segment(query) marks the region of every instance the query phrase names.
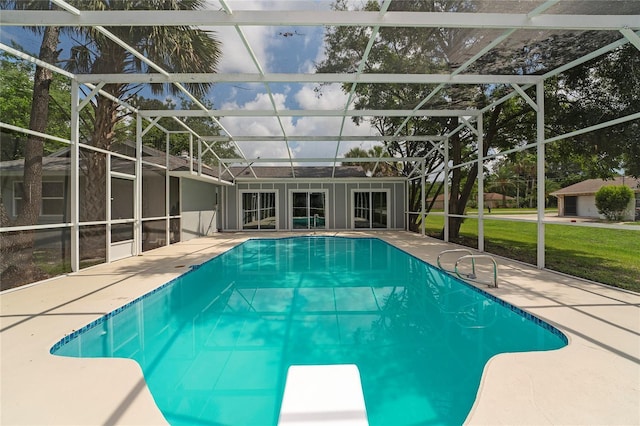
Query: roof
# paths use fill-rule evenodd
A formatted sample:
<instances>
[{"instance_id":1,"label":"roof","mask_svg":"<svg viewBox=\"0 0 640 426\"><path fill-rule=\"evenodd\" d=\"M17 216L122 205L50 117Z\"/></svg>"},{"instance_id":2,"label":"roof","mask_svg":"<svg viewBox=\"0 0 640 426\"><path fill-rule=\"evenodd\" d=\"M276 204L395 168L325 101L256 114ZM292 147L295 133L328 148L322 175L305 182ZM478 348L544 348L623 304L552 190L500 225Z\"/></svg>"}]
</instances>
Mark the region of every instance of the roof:
<instances>
[{"instance_id":1,"label":"roof","mask_svg":"<svg viewBox=\"0 0 640 426\"><path fill-rule=\"evenodd\" d=\"M494 201L511 200L515 200L515 198L510 196L505 195L498 193L490 192L492 193L485 193L483 198L487 201Z\"/></svg>"},{"instance_id":2,"label":"roof","mask_svg":"<svg viewBox=\"0 0 640 426\"><path fill-rule=\"evenodd\" d=\"M640 180L630 177L617 177L611 180L595 179L590 179L574 184L553 192L549 194L554 196L579 195L591 195L596 193L602 186L618 186L623 185L627 186L636 192L640 192Z\"/></svg>"},{"instance_id":3,"label":"roof","mask_svg":"<svg viewBox=\"0 0 640 426\"><path fill-rule=\"evenodd\" d=\"M489 193L484 193L484 197L483 197L485 201L494 201L511 200L515 200L515 198L510 196L508 196L498 193L491 192ZM444 199L444 194L441 194L436 197L436 201L443 201ZM426 200L431 202L434 198L430 198Z\"/></svg>"},{"instance_id":4,"label":"roof","mask_svg":"<svg viewBox=\"0 0 640 426\"><path fill-rule=\"evenodd\" d=\"M69 158L70 148L65 147L42 158L43 169L48 175L57 174L65 175L69 173L71 163ZM149 146L143 145L143 160L147 162L163 166L166 164L166 154L162 151ZM21 174L24 168L24 159L0 161L0 171L6 175L13 174L11 175ZM169 171L186 171L190 170L190 162L189 158L179 156L169 155ZM135 144L131 142L113 144L112 151L124 155L135 157ZM133 163L114 156L112 159L112 170L127 173L132 173L131 167ZM218 178L218 170L203 164L202 169L203 174L213 178ZM198 161L194 158L193 165L193 169L198 170ZM82 155L79 161L83 162Z\"/></svg>"},{"instance_id":5,"label":"roof","mask_svg":"<svg viewBox=\"0 0 640 426\"><path fill-rule=\"evenodd\" d=\"M367 174L361 166L337 166L334 173L333 167L324 166L298 166L293 168L284 166L260 166L253 169L257 178L264 179L299 178L366 178ZM43 169L49 174L67 174L70 166L69 153L70 149L66 147L43 158ZM152 147L143 145L143 160L152 163L165 166L166 154L162 151ZM248 167L230 167L231 175L225 169L219 178L229 181L254 177ZM169 155L169 171L191 171L190 158L181 156ZM11 160L0 162L0 169L3 174L17 174L22 172L24 165L24 160ZM113 151L124 155L135 156L135 145L131 142L117 143L112 147ZM113 157L112 162L112 170L117 171L127 171L130 162ZM218 169L202 164L202 174L218 179ZM193 171L198 171L198 161L193 159Z\"/></svg>"},{"instance_id":6,"label":"roof","mask_svg":"<svg viewBox=\"0 0 640 426\"><path fill-rule=\"evenodd\" d=\"M340 166L335 169L335 174L333 175L333 167L325 166L316 166L292 167L276 166L261 166L253 168L257 178L262 179L301 178L319 178L326 179L334 177L337 178L366 178L367 176L363 168L359 166ZM236 179L251 179L253 176L247 167L233 167L230 168ZM223 173L222 178L229 179L230 177L227 173Z\"/></svg>"}]
</instances>

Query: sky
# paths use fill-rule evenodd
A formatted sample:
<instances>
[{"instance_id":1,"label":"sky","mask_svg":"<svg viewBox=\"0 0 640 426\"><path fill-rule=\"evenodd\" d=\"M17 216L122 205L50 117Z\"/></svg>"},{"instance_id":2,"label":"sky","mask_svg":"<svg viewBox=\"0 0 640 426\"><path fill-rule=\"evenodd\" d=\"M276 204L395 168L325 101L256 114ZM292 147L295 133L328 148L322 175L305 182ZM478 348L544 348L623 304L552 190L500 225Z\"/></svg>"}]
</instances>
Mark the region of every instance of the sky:
<instances>
[{"instance_id":1,"label":"sky","mask_svg":"<svg viewBox=\"0 0 640 426\"><path fill-rule=\"evenodd\" d=\"M324 52L323 39L324 27L274 27L246 26L242 30L264 73L315 73L315 65L323 59ZM291 153L294 158L318 158L333 157L337 147L336 142L296 142L295 135L338 135L343 119L336 117L282 117L281 125L275 117L223 117L220 122L231 136L281 136L283 127L289 137ZM317 84L269 84L270 89L278 110L291 109L344 109L347 101L347 95L339 85L324 85L317 92ZM240 84L219 83L214 86L208 98L217 109L273 109L265 84ZM257 73L258 69L234 27L204 28L213 31L222 44L222 58L218 68L220 73ZM226 4L233 10L289 10L299 8L312 11L329 9L331 0L227 0ZM247 158L289 158L285 142L237 142ZM12 27L0 29L0 40L7 45L14 39L28 52L35 55L39 48L41 36ZM377 134L366 124L356 126L349 117L344 124L343 135L370 135ZM338 151L340 157L352 147L371 148L372 142L341 142ZM217 0L207 0L207 7L216 10L222 9L222 4ZM353 0L358 4L363 3L359 0Z\"/></svg>"},{"instance_id":2,"label":"sky","mask_svg":"<svg viewBox=\"0 0 640 426\"><path fill-rule=\"evenodd\" d=\"M324 58L323 27L265 27L254 26L241 28L264 73L314 73L316 64ZM316 84L270 84L270 89L278 109L344 109L347 101L347 95L339 85L323 85L318 93ZM336 142L295 142L295 135L317 135L338 134L342 123L341 117L281 117L282 124L289 138L293 157L333 157L336 150ZM272 109L271 101L263 84L219 84L214 88L212 100L218 109ZM215 28L222 43L223 54L219 72L228 73L240 72L253 73L259 72L234 27ZM276 118L266 117L262 118L224 117L221 122L231 135L281 135L282 131ZM296 0L272 1L250 0L228 0L227 5L233 10L290 9L298 8L328 10L330 6L330 1L304 1ZM257 144L244 142L239 144L248 157L280 157L287 158L286 144L277 142ZM344 124L343 135L369 135L376 134L366 125L357 126L348 118ZM372 146L372 142L341 142L339 149L339 156L356 146L367 149ZM221 8L217 1L212 0L211 8Z\"/></svg>"}]
</instances>

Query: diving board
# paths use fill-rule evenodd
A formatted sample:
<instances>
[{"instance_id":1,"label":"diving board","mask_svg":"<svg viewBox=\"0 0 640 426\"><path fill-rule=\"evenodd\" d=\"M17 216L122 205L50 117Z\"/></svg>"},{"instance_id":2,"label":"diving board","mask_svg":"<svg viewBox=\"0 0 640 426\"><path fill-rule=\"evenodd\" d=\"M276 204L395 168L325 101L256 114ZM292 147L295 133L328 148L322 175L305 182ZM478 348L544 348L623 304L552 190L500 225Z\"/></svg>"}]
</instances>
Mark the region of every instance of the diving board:
<instances>
[{"instance_id":1,"label":"diving board","mask_svg":"<svg viewBox=\"0 0 640 426\"><path fill-rule=\"evenodd\" d=\"M294 365L289 367L286 380L283 399L278 424L284 426L323 425L342 426L368 426L366 410L359 371L356 365L347 364L345 365Z\"/></svg>"}]
</instances>

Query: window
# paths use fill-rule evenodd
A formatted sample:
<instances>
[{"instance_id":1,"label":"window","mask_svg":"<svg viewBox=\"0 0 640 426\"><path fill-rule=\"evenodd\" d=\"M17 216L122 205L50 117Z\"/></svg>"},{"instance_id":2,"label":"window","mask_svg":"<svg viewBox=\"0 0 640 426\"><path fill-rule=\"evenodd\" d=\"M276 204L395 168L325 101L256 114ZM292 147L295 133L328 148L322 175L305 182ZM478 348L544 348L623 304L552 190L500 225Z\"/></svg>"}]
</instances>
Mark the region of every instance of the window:
<instances>
[{"instance_id":1,"label":"window","mask_svg":"<svg viewBox=\"0 0 640 426\"><path fill-rule=\"evenodd\" d=\"M358 191L352 191L353 215L353 228L376 229L389 227L388 216L388 190Z\"/></svg>"},{"instance_id":2,"label":"window","mask_svg":"<svg viewBox=\"0 0 640 426\"><path fill-rule=\"evenodd\" d=\"M40 214L46 216L61 216L65 213L64 183L60 181L44 181L42 184L42 192L41 209ZM23 182L16 181L14 184L13 199L14 197L13 208L14 217L18 215L23 205L24 189Z\"/></svg>"},{"instance_id":3,"label":"window","mask_svg":"<svg viewBox=\"0 0 640 426\"><path fill-rule=\"evenodd\" d=\"M266 192L241 192L241 198L242 206L241 210L242 218L242 229L248 230L253 229L259 230L270 229L277 229L277 215L276 211L277 201L276 192L270 191Z\"/></svg>"}]
</instances>

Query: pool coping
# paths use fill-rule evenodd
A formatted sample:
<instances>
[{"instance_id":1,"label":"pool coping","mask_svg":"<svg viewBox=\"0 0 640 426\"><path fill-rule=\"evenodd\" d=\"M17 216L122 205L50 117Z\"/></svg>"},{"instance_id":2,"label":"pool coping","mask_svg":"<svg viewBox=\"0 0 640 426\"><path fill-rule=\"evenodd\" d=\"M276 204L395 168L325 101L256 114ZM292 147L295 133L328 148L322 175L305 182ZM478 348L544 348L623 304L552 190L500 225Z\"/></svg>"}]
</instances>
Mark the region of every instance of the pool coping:
<instances>
[{"instance_id":1,"label":"pool coping","mask_svg":"<svg viewBox=\"0 0 640 426\"><path fill-rule=\"evenodd\" d=\"M1 294L0 348L2 380L0 384L0 424L166 424L144 382L140 368L134 361L117 359L70 359L51 355L48 350L63 337L159 287L196 265L250 238L278 238L299 235L291 232L249 233L220 233L147 252L144 255L94 267L35 285ZM497 355L485 367L477 398L466 423L475 424L640 424L640 295L569 277L498 257L500 286L496 289L479 286L481 290L541 319L562 331L569 338L569 346L555 351ZM348 232L322 232L315 235L380 238L406 252L433 265L439 252L456 246L404 231Z\"/></svg>"}]
</instances>

